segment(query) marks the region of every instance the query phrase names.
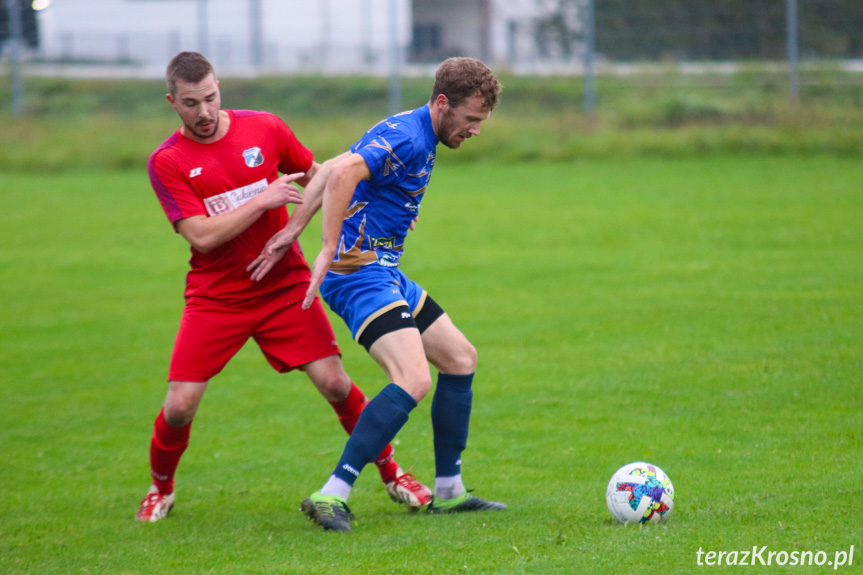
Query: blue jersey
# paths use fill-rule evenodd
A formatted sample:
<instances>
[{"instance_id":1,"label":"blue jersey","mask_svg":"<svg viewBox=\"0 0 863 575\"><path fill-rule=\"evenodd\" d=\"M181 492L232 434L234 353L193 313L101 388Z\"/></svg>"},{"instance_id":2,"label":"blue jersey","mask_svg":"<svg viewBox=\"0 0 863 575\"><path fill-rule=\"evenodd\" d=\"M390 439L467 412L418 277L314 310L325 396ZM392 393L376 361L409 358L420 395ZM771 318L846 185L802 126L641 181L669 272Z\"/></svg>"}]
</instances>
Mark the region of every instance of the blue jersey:
<instances>
[{"instance_id":1,"label":"blue jersey","mask_svg":"<svg viewBox=\"0 0 863 575\"><path fill-rule=\"evenodd\" d=\"M330 269L333 274L350 274L368 265L378 265L397 268L404 250L404 242L411 223L416 217L434 165L436 147L438 140L432 126L428 106L392 116L372 127L350 150L363 157L371 173L371 178L360 182L356 187L342 226L338 249Z\"/></svg>"}]
</instances>

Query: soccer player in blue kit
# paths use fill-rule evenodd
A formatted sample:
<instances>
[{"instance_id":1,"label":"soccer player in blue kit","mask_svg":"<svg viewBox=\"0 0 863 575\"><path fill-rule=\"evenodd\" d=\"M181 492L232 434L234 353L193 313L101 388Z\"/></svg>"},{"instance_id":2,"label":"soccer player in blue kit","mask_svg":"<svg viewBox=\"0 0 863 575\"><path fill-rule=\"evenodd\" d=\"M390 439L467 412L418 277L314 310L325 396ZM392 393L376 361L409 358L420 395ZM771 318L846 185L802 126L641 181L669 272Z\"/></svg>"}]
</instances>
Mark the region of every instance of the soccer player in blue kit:
<instances>
[{"instance_id":1,"label":"soccer player in blue kit","mask_svg":"<svg viewBox=\"0 0 863 575\"><path fill-rule=\"evenodd\" d=\"M481 61L471 58L449 58L439 66L428 105L389 117L372 128L347 152L325 164L320 176L327 179L324 191L316 197L304 197L304 203L323 206L323 243L303 305L310 306L319 288L326 303L346 322L353 336L382 367L390 382L364 409L334 471L323 487L301 503L303 512L326 530L351 531L352 514L346 502L358 474L395 436L408 419L409 414L433 387L429 362L439 371L431 408L436 470L434 497L427 510L433 514L506 509L506 504L482 500L466 490L461 478L461 453L466 447L473 395L472 384L477 363L476 349L426 291L398 269L407 233L413 226L433 170L438 142L455 150L466 139L480 134L480 128L499 100L501 89L498 79ZM248 267L253 279L260 280L296 238L315 210L308 210L309 216L273 236L259 257Z\"/></svg>"}]
</instances>

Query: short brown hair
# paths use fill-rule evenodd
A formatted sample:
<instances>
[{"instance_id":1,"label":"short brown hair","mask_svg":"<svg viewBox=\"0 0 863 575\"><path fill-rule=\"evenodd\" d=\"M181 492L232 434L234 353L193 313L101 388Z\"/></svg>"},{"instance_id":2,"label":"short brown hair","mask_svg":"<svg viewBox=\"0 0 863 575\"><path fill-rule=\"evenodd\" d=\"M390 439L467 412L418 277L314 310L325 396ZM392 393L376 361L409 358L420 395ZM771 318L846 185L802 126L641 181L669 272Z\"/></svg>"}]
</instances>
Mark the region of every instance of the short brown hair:
<instances>
[{"instance_id":1,"label":"short brown hair","mask_svg":"<svg viewBox=\"0 0 863 575\"><path fill-rule=\"evenodd\" d=\"M492 110L496 105L500 97L502 87L497 78L486 65L476 58L454 57L446 60L440 65L436 73L431 99L433 101L441 94L446 96L451 106L457 107L470 97L478 95L484 100L483 109Z\"/></svg>"},{"instance_id":2,"label":"short brown hair","mask_svg":"<svg viewBox=\"0 0 863 575\"><path fill-rule=\"evenodd\" d=\"M205 56L197 52L184 51L174 56L168 65L166 72L166 79L169 92L172 96L176 95L177 86L177 82L180 81L191 83L196 83L200 82L210 74L214 72L214 68Z\"/></svg>"}]
</instances>

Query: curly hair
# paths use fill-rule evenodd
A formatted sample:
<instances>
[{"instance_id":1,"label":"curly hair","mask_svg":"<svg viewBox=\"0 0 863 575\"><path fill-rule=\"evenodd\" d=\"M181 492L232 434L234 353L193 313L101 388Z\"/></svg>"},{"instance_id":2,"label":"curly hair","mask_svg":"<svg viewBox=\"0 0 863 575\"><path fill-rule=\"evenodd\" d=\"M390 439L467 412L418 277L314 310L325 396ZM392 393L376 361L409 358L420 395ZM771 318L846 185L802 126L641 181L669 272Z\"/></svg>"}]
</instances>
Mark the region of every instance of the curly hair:
<instances>
[{"instance_id":1,"label":"curly hair","mask_svg":"<svg viewBox=\"0 0 863 575\"><path fill-rule=\"evenodd\" d=\"M483 107L488 110L492 110L498 103L502 89L500 82L487 66L477 59L464 57L455 57L445 60L439 67L435 76L435 81L430 101L434 101L440 93L446 96L451 106L458 107L468 98L478 94L483 100Z\"/></svg>"}]
</instances>

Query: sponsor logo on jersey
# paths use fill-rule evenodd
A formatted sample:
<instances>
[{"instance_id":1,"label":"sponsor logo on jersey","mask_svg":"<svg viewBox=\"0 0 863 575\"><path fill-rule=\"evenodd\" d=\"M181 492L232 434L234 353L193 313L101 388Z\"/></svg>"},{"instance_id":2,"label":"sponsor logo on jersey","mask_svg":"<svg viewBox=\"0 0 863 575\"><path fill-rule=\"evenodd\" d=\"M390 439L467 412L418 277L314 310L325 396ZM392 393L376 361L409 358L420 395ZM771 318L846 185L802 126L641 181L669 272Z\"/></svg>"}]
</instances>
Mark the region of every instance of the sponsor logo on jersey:
<instances>
[{"instance_id":1,"label":"sponsor logo on jersey","mask_svg":"<svg viewBox=\"0 0 863 575\"><path fill-rule=\"evenodd\" d=\"M193 178L202 174L202 167L198 167L196 168L192 169L189 174L189 178Z\"/></svg>"},{"instance_id":2,"label":"sponsor logo on jersey","mask_svg":"<svg viewBox=\"0 0 863 575\"><path fill-rule=\"evenodd\" d=\"M399 264L399 254L391 252L377 252L378 260L379 264L385 267L397 267Z\"/></svg>"},{"instance_id":3,"label":"sponsor logo on jersey","mask_svg":"<svg viewBox=\"0 0 863 575\"><path fill-rule=\"evenodd\" d=\"M264 163L264 158L259 147L253 147L243 151L243 157L247 166L250 167L257 167Z\"/></svg>"},{"instance_id":4,"label":"sponsor logo on jersey","mask_svg":"<svg viewBox=\"0 0 863 575\"><path fill-rule=\"evenodd\" d=\"M395 237L390 237L388 238L370 238L370 241L372 248L376 248L380 247L394 249Z\"/></svg>"},{"instance_id":5,"label":"sponsor logo on jersey","mask_svg":"<svg viewBox=\"0 0 863 575\"><path fill-rule=\"evenodd\" d=\"M210 198L206 198L205 203L208 212L211 216L229 212L231 209L230 203L223 197L217 196Z\"/></svg>"},{"instance_id":6,"label":"sponsor logo on jersey","mask_svg":"<svg viewBox=\"0 0 863 575\"><path fill-rule=\"evenodd\" d=\"M212 197L204 198L205 206L209 215L212 216L230 212L240 207L265 190L268 185L268 179L264 178L254 183Z\"/></svg>"}]
</instances>

